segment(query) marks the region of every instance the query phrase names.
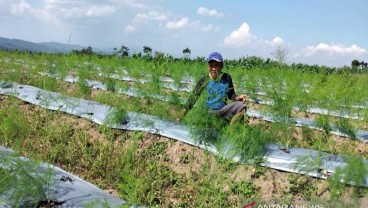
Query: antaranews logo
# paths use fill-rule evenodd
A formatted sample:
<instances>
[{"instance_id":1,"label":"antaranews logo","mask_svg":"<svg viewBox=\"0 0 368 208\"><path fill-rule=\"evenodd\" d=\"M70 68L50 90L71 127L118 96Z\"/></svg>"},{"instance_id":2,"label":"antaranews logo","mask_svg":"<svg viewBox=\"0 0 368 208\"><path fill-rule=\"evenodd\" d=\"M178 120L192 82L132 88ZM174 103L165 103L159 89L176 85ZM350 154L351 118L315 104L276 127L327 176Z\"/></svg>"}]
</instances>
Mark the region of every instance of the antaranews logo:
<instances>
[{"instance_id":1,"label":"antaranews logo","mask_svg":"<svg viewBox=\"0 0 368 208\"><path fill-rule=\"evenodd\" d=\"M252 201L252 202L242 207L245 208L323 208L325 207L321 204L314 204L294 205L270 204L262 204L256 205L254 201Z\"/></svg>"},{"instance_id":2,"label":"antaranews logo","mask_svg":"<svg viewBox=\"0 0 368 208\"><path fill-rule=\"evenodd\" d=\"M242 207L245 208L254 208L255 203L253 200L252 202Z\"/></svg>"}]
</instances>

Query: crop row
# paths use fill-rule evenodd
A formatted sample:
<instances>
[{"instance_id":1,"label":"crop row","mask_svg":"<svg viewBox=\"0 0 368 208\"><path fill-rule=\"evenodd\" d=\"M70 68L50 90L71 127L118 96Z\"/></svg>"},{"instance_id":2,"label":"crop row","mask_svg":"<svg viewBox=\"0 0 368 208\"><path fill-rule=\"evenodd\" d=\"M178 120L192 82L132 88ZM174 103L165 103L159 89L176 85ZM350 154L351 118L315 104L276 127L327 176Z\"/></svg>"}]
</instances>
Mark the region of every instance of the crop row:
<instances>
[{"instance_id":1,"label":"crop row","mask_svg":"<svg viewBox=\"0 0 368 208\"><path fill-rule=\"evenodd\" d=\"M1 93L15 96L30 103L36 104L48 109L60 111L79 116L93 121L99 124L112 128L133 130L144 131L179 140L192 145L196 145L217 154L223 155L240 163L249 162L246 156L251 147L253 154L251 158L257 155L263 155L264 161L261 165L285 171L294 171L312 176L326 178L340 170L344 170L337 176L338 180L355 185L362 185L366 187L368 179L365 168L361 169L364 173L363 175L345 175L351 170L347 163L351 160L357 161L359 157L351 158L347 156L339 156L298 148L288 148L286 151L278 145L271 145L268 140L256 141L264 144L256 150L253 139L261 139L259 138L252 138L252 135L239 135L247 144L239 149L237 141L232 138L226 138L226 134L221 136L221 142L212 144L207 142L203 143L201 142L203 138L194 138L188 127L168 121L162 120L158 117L151 116L132 112L122 112L121 109L112 108L108 106L82 99L77 99L59 94L24 85L14 84L3 85L0 92ZM368 163L360 158L362 165L366 166Z\"/></svg>"},{"instance_id":2,"label":"crop row","mask_svg":"<svg viewBox=\"0 0 368 208\"><path fill-rule=\"evenodd\" d=\"M171 96L160 95L156 94L148 94L140 92L137 88L130 88L126 89L114 87L110 89L115 92L125 94L129 96L140 97L144 98L146 97L150 97L161 100L169 102L177 102L177 99L179 99L181 104L185 104L186 99L181 97L176 99ZM351 129L347 130L342 126L336 126L332 124L325 124L328 125L331 133L339 136L350 137L366 142L368 141L368 132L363 130L357 130ZM270 113L261 112L253 109L248 109L247 113L249 117L257 118L271 122L278 122L277 116L273 115ZM316 124L316 122L311 119L289 118L294 122L297 127L305 126L314 129L325 130ZM110 90L108 86L98 81L94 80L85 80L86 85L95 89ZM79 79L75 76L68 76L64 78L64 80L71 83L78 83ZM55 78L59 78L52 75L43 73L43 75L50 76ZM336 116L341 116L340 114Z\"/></svg>"}]
</instances>

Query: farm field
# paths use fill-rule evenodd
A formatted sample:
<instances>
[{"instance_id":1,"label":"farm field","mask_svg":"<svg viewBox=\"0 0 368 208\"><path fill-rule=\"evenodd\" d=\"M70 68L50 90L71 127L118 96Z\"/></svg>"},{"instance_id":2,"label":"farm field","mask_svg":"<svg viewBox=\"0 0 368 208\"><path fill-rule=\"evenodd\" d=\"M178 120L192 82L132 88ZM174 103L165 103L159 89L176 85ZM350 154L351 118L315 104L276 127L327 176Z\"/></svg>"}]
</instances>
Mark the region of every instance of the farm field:
<instances>
[{"instance_id":1,"label":"farm field","mask_svg":"<svg viewBox=\"0 0 368 208\"><path fill-rule=\"evenodd\" d=\"M227 157L159 134L110 128L106 125L99 125L86 119L58 111L51 111L7 95L0 95L0 144L14 150L17 154L40 161L47 162L62 168L133 204L140 204L155 207L241 207L252 202L257 205L313 205L321 207L363 207L368 204L367 171L368 146L365 133L368 129L368 93L366 86L368 76L362 74L342 73L325 74L287 70L276 66L265 69L257 65L247 68L228 62L224 69L233 76L237 91L246 92L250 98L248 111L257 110L262 115L272 115L272 123L260 117L246 117L247 122L231 127L204 115L200 108L194 109L183 119L183 123L191 127L191 135L199 142L220 148L227 143L233 144L233 151L242 155L244 160L237 162ZM6 83L15 83L32 86L66 96L94 101L116 108L121 115L127 112L134 112L156 116L171 123L179 119L184 99L189 96L191 87L206 72L206 59L195 60L141 59L109 57L15 53L1 52L0 79ZM265 145L276 144L286 153L293 148L303 148L336 155L344 155L346 167L324 175L327 180L302 174L270 169L263 165L262 153ZM301 160L301 166L309 170L314 168L323 173L325 169L319 169L319 160L306 162ZM295 126L295 119L311 119L317 129L306 126ZM140 92L140 97L118 93L120 89L128 90L133 88ZM105 89L93 88L87 84L90 79L105 84ZM214 137L202 129L214 128L220 133ZM307 110L317 107L328 113L313 113ZM75 82L67 82L63 79L69 75L78 78ZM165 96L169 101L152 98L151 94ZM259 100L268 101L272 104L262 104ZM135 79L122 81L122 77ZM45 76L41 73L47 73L54 76ZM337 129L339 133L335 134L332 129Z\"/></svg>"}]
</instances>

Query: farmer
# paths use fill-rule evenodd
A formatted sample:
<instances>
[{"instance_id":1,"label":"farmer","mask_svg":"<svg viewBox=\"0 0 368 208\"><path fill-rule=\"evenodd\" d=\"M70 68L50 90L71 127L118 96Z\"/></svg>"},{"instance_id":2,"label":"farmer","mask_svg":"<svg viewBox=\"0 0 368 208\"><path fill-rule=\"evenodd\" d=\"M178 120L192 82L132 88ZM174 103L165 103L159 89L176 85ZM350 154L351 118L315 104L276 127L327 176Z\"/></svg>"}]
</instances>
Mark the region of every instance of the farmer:
<instances>
[{"instance_id":1,"label":"farmer","mask_svg":"<svg viewBox=\"0 0 368 208\"><path fill-rule=\"evenodd\" d=\"M223 59L221 54L217 52L214 52L209 55L208 60L208 69L209 73L201 78L197 83L182 112L183 117L194 105L201 94L205 91L205 102L210 112L221 118L230 119L230 126L238 121L243 117L245 113L247 108L244 103L247 99L247 95L236 95L233 84L231 76L227 73L222 72L223 64ZM227 104L227 100L234 101Z\"/></svg>"}]
</instances>

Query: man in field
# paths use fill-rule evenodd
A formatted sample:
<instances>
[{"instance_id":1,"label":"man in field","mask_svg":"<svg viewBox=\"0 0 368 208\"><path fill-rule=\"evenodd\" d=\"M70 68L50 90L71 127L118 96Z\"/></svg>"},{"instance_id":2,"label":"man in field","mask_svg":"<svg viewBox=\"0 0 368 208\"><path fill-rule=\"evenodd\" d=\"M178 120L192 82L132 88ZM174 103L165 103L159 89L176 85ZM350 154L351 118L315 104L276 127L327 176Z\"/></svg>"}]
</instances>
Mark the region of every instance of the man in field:
<instances>
[{"instance_id":1,"label":"man in field","mask_svg":"<svg viewBox=\"0 0 368 208\"><path fill-rule=\"evenodd\" d=\"M182 115L183 116L192 108L197 101L200 96L203 95L205 96L204 101L210 112L221 118L230 119L230 125L235 123L244 117L247 108L244 103L247 99L247 95L236 95L233 84L231 76L227 73L222 72L223 64L223 59L221 54L217 52L214 52L209 55L208 60L208 69L209 73L198 81L183 110ZM231 102L227 103L229 99Z\"/></svg>"}]
</instances>

